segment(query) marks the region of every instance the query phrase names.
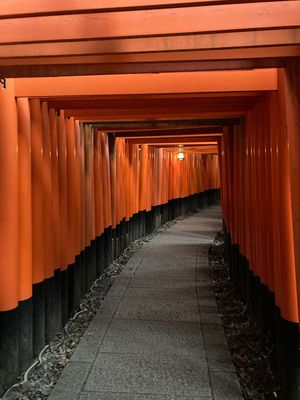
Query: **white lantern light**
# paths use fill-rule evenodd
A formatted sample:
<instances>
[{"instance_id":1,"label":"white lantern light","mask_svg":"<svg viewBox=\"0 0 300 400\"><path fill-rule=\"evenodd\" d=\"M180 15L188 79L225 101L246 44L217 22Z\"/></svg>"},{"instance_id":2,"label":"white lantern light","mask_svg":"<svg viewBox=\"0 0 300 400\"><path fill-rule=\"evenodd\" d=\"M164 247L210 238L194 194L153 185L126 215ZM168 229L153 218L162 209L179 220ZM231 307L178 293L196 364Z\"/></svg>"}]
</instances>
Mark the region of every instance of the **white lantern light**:
<instances>
[{"instance_id":1,"label":"white lantern light","mask_svg":"<svg viewBox=\"0 0 300 400\"><path fill-rule=\"evenodd\" d=\"M185 156L183 152L181 151L180 150L177 154L177 160L182 161L184 160Z\"/></svg>"}]
</instances>

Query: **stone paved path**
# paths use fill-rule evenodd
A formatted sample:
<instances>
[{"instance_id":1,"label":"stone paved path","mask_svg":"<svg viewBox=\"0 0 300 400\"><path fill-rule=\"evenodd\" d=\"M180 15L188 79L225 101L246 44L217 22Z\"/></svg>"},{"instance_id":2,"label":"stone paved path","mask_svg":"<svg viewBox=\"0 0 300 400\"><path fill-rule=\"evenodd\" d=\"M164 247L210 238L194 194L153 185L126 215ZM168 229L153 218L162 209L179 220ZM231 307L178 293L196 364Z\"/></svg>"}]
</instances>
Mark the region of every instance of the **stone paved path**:
<instances>
[{"instance_id":1,"label":"stone paved path","mask_svg":"<svg viewBox=\"0 0 300 400\"><path fill-rule=\"evenodd\" d=\"M210 207L176 224L143 246L130 260L113 285L50 396L50 400L201 400L241 400L242 396L227 344L209 277L208 256L208 249L221 225L220 211L219 207Z\"/></svg>"}]
</instances>

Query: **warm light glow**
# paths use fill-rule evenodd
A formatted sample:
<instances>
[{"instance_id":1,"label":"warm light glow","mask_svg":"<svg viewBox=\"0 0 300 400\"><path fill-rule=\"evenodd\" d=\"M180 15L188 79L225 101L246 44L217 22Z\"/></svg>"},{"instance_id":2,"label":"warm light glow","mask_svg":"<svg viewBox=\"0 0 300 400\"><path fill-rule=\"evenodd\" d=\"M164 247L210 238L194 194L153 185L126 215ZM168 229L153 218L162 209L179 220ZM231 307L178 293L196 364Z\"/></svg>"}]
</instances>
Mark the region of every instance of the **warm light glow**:
<instances>
[{"instance_id":1,"label":"warm light glow","mask_svg":"<svg viewBox=\"0 0 300 400\"><path fill-rule=\"evenodd\" d=\"M181 161L184 160L185 157L183 152L181 151L179 152L178 152L177 156L177 160Z\"/></svg>"}]
</instances>

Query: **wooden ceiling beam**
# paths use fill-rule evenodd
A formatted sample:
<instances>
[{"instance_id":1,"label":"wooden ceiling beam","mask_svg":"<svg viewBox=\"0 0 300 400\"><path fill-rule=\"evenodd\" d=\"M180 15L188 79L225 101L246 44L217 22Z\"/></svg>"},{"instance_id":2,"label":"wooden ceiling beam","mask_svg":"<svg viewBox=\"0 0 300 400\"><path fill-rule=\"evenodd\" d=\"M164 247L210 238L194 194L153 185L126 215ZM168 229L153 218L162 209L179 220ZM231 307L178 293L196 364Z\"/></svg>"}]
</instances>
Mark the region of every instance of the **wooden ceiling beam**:
<instances>
[{"instance_id":1,"label":"wooden ceiling beam","mask_svg":"<svg viewBox=\"0 0 300 400\"><path fill-rule=\"evenodd\" d=\"M119 132L114 135L117 137L131 138L156 137L175 137L194 136L205 135L209 134L213 136L218 136L222 134L222 126L213 126L211 127L201 127L186 129L177 129L153 130L141 131Z\"/></svg>"},{"instance_id":2,"label":"wooden ceiling beam","mask_svg":"<svg viewBox=\"0 0 300 400\"><path fill-rule=\"evenodd\" d=\"M209 136L189 137L167 138L151 138L131 139L127 139L127 142L133 144L154 144L158 145L169 144L194 144L198 143L213 144L217 144L217 142L215 138L208 135Z\"/></svg>"},{"instance_id":3,"label":"wooden ceiling beam","mask_svg":"<svg viewBox=\"0 0 300 400\"><path fill-rule=\"evenodd\" d=\"M238 125L241 123L241 119L237 118L219 118L201 119L173 119L159 120L137 121L100 121L93 124L94 127L100 130L108 132L126 132L135 130L135 131L139 130L142 131L146 130L177 129L182 129L194 127L214 126L219 126Z\"/></svg>"},{"instance_id":4,"label":"wooden ceiling beam","mask_svg":"<svg viewBox=\"0 0 300 400\"><path fill-rule=\"evenodd\" d=\"M15 93L16 97L39 97L80 96L115 95L132 95L184 93L234 92L276 90L277 88L277 69L264 69L260 70L230 71L190 72L169 73L161 74L135 74L99 76L28 78L15 79Z\"/></svg>"},{"instance_id":5,"label":"wooden ceiling beam","mask_svg":"<svg viewBox=\"0 0 300 400\"><path fill-rule=\"evenodd\" d=\"M140 38L134 38L86 41L58 42L48 43L12 44L6 45L1 42L0 49L0 58L16 58L49 57L102 55L141 54L165 52L231 49L249 48L277 46L300 45L300 29L295 28L291 29L281 29L263 30L240 32L229 32L201 34Z\"/></svg>"},{"instance_id":6,"label":"wooden ceiling beam","mask_svg":"<svg viewBox=\"0 0 300 400\"><path fill-rule=\"evenodd\" d=\"M82 76L91 75L98 75L143 74L153 74L179 72L217 71L230 70L249 70L254 69L283 68L286 64L286 58L267 58L265 59L229 60L203 61L187 61L165 62L133 63L101 64L42 65L28 65L6 66L0 66L0 76L8 78L38 77Z\"/></svg>"},{"instance_id":7,"label":"wooden ceiling beam","mask_svg":"<svg viewBox=\"0 0 300 400\"><path fill-rule=\"evenodd\" d=\"M178 0L129 0L113 0L115 1L107 0L54 0L46 1L26 0L26 3L22 0L1 0L0 5L0 18L20 18L47 15L61 15L79 13L89 13L93 12L97 13L111 11L123 11L145 9L154 9L193 6L216 5L256 2L261 1L259 0Z\"/></svg>"},{"instance_id":8,"label":"wooden ceiling beam","mask_svg":"<svg viewBox=\"0 0 300 400\"><path fill-rule=\"evenodd\" d=\"M249 31L261 29L300 28L300 1L274 1L254 3L231 4L162 9L80 14L45 16L22 18L0 19L0 35L2 44L45 42L54 41L105 39L170 35L223 32L230 31Z\"/></svg>"},{"instance_id":9,"label":"wooden ceiling beam","mask_svg":"<svg viewBox=\"0 0 300 400\"><path fill-rule=\"evenodd\" d=\"M249 48L229 49L176 52L164 52L125 54L99 55L87 56L75 56L41 57L19 58L5 58L1 60L1 66L13 66L36 65L40 66L59 65L67 65L78 64L92 64L149 63L193 61L231 60L256 59L292 57L300 56L300 46L292 45L294 46L280 46Z\"/></svg>"}]
</instances>

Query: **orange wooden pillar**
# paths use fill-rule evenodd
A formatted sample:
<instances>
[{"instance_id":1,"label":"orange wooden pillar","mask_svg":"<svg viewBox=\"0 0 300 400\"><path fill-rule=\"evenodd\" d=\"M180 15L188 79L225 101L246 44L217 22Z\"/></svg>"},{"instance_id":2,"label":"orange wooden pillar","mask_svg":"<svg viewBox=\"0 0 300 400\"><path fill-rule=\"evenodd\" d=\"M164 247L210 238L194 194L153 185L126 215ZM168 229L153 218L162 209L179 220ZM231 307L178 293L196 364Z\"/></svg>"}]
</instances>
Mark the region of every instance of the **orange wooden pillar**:
<instances>
[{"instance_id":1,"label":"orange wooden pillar","mask_svg":"<svg viewBox=\"0 0 300 400\"><path fill-rule=\"evenodd\" d=\"M291 278L295 278L297 291L298 327L298 337L294 329L294 335L290 334L288 339L291 345L287 352L289 356L289 370L291 376L288 382L288 395L293 399L299 397L300 389L300 336L299 332L300 326L300 221L300 206L299 193L300 171L299 153L300 147L299 133L300 121L300 78L299 80L300 66L299 59L290 60L283 72L279 71L279 89L284 88L284 94L286 129L287 138L289 145L289 164L291 192L292 216L293 235L295 262L295 275ZM291 323L288 327L291 329Z\"/></svg>"},{"instance_id":2,"label":"orange wooden pillar","mask_svg":"<svg viewBox=\"0 0 300 400\"><path fill-rule=\"evenodd\" d=\"M19 298L21 301L29 299L32 295L32 217L31 186L31 132L30 115L29 102L27 98L17 98L18 122L18 152L19 168L18 172L19 176L19 198L18 202L19 210Z\"/></svg>"},{"instance_id":3,"label":"orange wooden pillar","mask_svg":"<svg viewBox=\"0 0 300 400\"><path fill-rule=\"evenodd\" d=\"M68 214L67 218L68 222L67 226L68 230L68 266L75 264L76 246L76 212L75 208L76 188L76 150L75 131L74 118L68 118L65 120L66 130L66 138L67 160L67 175L68 189L67 193L68 205Z\"/></svg>"},{"instance_id":4,"label":"orange wooden pillar","mask_svg":"<svg viewBox=\"0 0 300 400\"><path fill-rule=\"evenodd\" d=\"M100 133L97 129L94 132L94 175L95 197L95 229L96 237L98 237L102 234L103 230L103 218L102 207L103 203L102 194L102 186L103 184L102 179L101 156L101 140Z\"/></svg>"},{"instance_id":5,"label":"orange wooden pillar","mask_svg":"<svg viewBox=\"0 0 300 400\"><path fill-rule=\"evenodd\" d=\"M147 188L147 163L148 149L148 145L146 144L142 144L141 147L141 161L140 168L139 191L139 211L144 211L146 208Z\"/></svg>"},{"instance_id":6,"label":"orange wooden pillar","mask_svg":"<svg viewBox=\"0 0 300 400\"><path fill-rule=\"evenodd\" d=\"M79 162L77 154L77 150L78 144L76 144L76 137L75 122L73 118L65 118L66 139L67 161L67 182L68 188L67 192L68 212L67 219L68 223L67 227L68 235L67 239L68 269L68 285L69 299L68 303L69 305L70 311L74 311L79 304L81 296L81 263L77 256L79 254L77 234L78 235L77 222L80 203L79 202L80 197L79 184Z\"/></svg>"},{"instance_id":7,"label":"orange wooden pillar","mask_svg":"<svg viewBox=\"0 0 300 400\"><path fill-rule=\"evenodd\" d=\"M51 172L52 180L52 205L51 209L52 211L51 215L53 231L53 261L55 270L59 269L61 265L60 250L60 226L59 203L59 170L58 149L57 126L57 117L56 113L54 109L50 109L49 112L50 127L51 145L51 154L52 174Z\"/></svg>"},{"instance_id":8,"label":"orange wooden pillar","mask_svg":"<svg viewBox=\"0 0 300 400\"><path fill-rule=\"evenodd\" d=\"M48 106L46 102L42 102L41 105L42 129L43 139L43 152L44 166L43 170L44 174L43 179L44 212L44 222L43 226L44 230L44 257L45 277L46 279L54 277L53 239L53 230L52 207L52 170L51 159L52 155L51 148L51 143L50 124Z\"/></svg>"},{"instance_id":9,"label":"orange wooden pillar","mask_svg":"<svg viewBox=\"0 0 300 400\"><path fill-rule=\"evenodd\" d=\"M52 161L52 150L50 122L48 107L47 102L42 102L41 105L42 129L43 141L43 167L43 185L44 207L44 221L43 225L44 231L44 257L45 279L44 285L45 289L45 338L47 342L54 338L58 328L56 315L57 311L57 300L54 275L55 264L54 257L54 233L53 235L54 228L52 214L53 210Z\"/></svg>"},{"instance_id":10,"label":"orange wooden pillar","mask_svg":"<svg viewBox=\"0 0 300 400\"><path fill-rule=\"evenodd\" d=\"M116 222L117 224L116 217L117 219L116 210L117 205L116 202L116 150L117 152L116 145L116 140L112 135L109 139L109 156L110 176L111 198L111 206L112 224L112 228L115 229L116 227Z\"/></svg>"},{"instance_id":11,"label":"orange wooden pillar","mask_svg":"<svg viewBox=\"0 0 300 400\"><path fill-rule=\"evenodd\" d=\"M61 227L60 232L60 247L61 269L63 271L67 270L68 260L68 244L67 240L68 228L67 230L68 222L68 202L67 179L67 152L66 133L64 117L64 112L60 111L58 118L57 130L58 146L58 155L59 177L59 204L60 226Z\"/></svg>"},{"instance_id":12,"label":"orange wooden pillar","mask_svg":"<svg viewBox=\"0 0 300 400\"><path fill-rule=\"evenodd\" d=\"M87 250L86 251L86 263L85 267L86 271L86 291L96 276L96 266L94 260L94 250L95 228L95 212L94 189L94 137L92 125L85 124L83 125L84 137L85 165L85 233Z\"/></svg>"},{"instance_id":13,"label":"orange wooden pillar","mask_svg":"<svg viewBox=\"0 0 300 400\"><path fill-rule=\"evenodd\" d=\"M279 83L279 92L281 96L281 102L280 106L286 122L286 139L289 146L287 150L288 154L290 177L291 200L292 208L292 217L293 237L295 257L295 274L291 270L292 278L295 278L297 290L297 300L289 300L297 302L298 315L298 323L300 320L300 221L300 206L299 193L300 171L299 155L300 145L299 133L300 121L300 78L299 80L300 65L299 60L292 60L284 70L280 70L278 75ZM295 285L291 282L293 286Z\"/></svg>"},{"instance_id":14,"label":"orange wooden pillar","mask_svg":"<svg viewBox=\"0 0 300 400\"><path fill-rule=\"evenodd\" d=\"M106 132L100 132L101 144L101 158L102 162L101 165L103 177L103 203L102 207L103 207L104 228L108 228L112 226L112 220L111 197L110 174L109 155L108 140Z\"/></svg>"},{"instance_id":15,"label":"orange wooden pillar","mask_svg":"<svg viewBox=\"0 0 300 400\"><path fill-rule=\"evenodd\" d=\"M76 256L80 255L82 249L81 236L81 177L81 149L80 132L80 128L79 121L74 120L75 134L75 172L74 170L75 176L75 198L73 199L74 203L75 219L75 227L76 231L75 240L75 252ZM79 259L79 264L82 261Z\"/></svg>"},{"instance_id":16,"label":"orange wooden pillar","mask_svg":"<svg viewBox=\"0 0 300 400\"><path fill-rule=\"evenodd\" d=\"M67 142L64 112L60 110L57 120L58 157L59 179L59 205L60 227L60 242L61 276L62 296L61 300L62 314L62 322L64 323L68 320L69 316L68 293L69 288L68 283L68 273L67 269L69 260L68 233L68 180L67 157Z\"/></svg>"},{"instance_id":17,"label":"orange wooden pillar","mask_svg":"<svg viewBox=\"0 0 300 400\"><path fill-rule=\"evenodd\" d=\"M45 337L45 296L43 283L45 276L45 259L44 236L44 195L43 191L44 175L43 141L42 126L42 119L40 101L37 99L30 99L31 128L32 148L32 258L33 280L34 287L33 290L33 340L34 352L37 354L44 345Z\"/></svg>"},{"instance_id":18,"label":"orange wooden pillar","mask_svg":"<svg viewBox=\"0 0 300 400\"><path fill-rule=\"evenodd\" d=\"M19 212L19 303L19 358L18 362L19 366L19 371L25 370L31 362L33 357L32 324L32 315L33 309L31 296L32 298L32 202L31 195L32 191L31 182L31 131L29 102L27 98L17 98L18 124L18 150L19 168L18 172L19 176L19 196L18 200Z\"/></svg>"},{"instance_id":19,"label":"orange wooden pillar","mask_svg":"<svg viewBox=\"0 0 300 400\"><path fill-rule=\"evenodd\" d=\"M281 246L281 289L282 293L281 314L283 318L289 321L298 323L299 321L296 276L295 253L293 225L292 203L291 188L290 158L290 150L289 139L286 127L286 121L289 125L289 121L286 120L286 105L287 100L284 96L284 81L279 77L279 114L281 118L281 129L279 137L279 163L280 167L279 171L280 175L279 184L279 189L281 198L280 217L280 230L281 236L280 240ZM292 131L298 135L298 132Z\"/></svg>"},{"instance_id":20,"label":"orange wooden pillar","mask_svg":"<svg viewBox=\"0 0 300 400\"><path fill-rule=\"evenodd\" d=\"M0 382L0 390L4 390L5 387L11 385L13 380L18 373L18 308L17 310L19 295L19 271L18 267L19 251L18 241L19 237L18 202L18 136L17 113L16 105L14 95L14 84L13 80L7 80L5 89L0 84L0 112L1 116L0 121L0 161L1 165L0 172L1 191L0 196L0 248L1 252L0 271L0 340L1 346L0 367L1 371ZM26 280L30 280L31 276L26 274Z\"/></svg>"},{"instance_id":21,"label":"orange wooden pillar","mask_svg":"<svg viewBox=\"0 0 300 400\"><path fill-rule=\"evenodd\" d=\"M101 272L102 265L101 258L102 255L100 241L100 237L103 232L103 209L102 211L103 203L103 195L102 187L103 183L102 179L101 156L101 141L100 132L96 129L94 129L94 179L95 201L95 224L96 246L95 250L96 252L96 270L97 276L100 276Z\"/></svg>"}]
</instances>

